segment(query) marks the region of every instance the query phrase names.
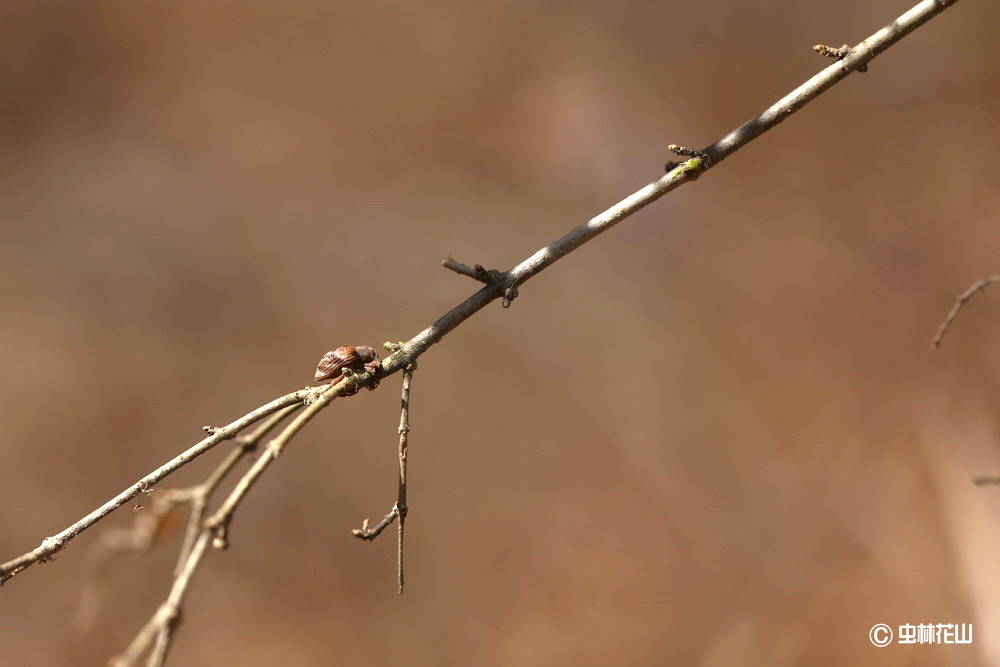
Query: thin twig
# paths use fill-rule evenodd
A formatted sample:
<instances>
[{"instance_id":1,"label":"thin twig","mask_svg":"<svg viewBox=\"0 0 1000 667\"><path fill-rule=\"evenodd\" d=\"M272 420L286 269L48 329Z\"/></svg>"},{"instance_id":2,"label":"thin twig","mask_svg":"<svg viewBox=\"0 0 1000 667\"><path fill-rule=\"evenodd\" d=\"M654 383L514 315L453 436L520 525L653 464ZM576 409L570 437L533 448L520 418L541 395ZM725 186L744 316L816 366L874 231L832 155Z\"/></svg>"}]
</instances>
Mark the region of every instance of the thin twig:
<instances>
[{"instance_id":1,"label":"thin twig","mask_svg":"<svg viewBox=\"0 0 1000 667\"><path fill-rule=\"evenodd\" d=\"M254 464L240 480L218 510L204 522L205 528L214 533L213 546L225 549L228 545L228 528L235 510L254 484L268 467L276 460L290 440L321 410L333 400L340 396L355 393L360 385L372 382L376 379L367 373L349 376L341 381L323 388L315 397L278 436L271 440Z\"/></svg>"},{"instance_id":2,"label":"thin twig","mask_svg":"<svg viewBox=\"0 0 1000 667\"><path fill-rule=\"evenodd\" d=\"M353 529L352 534L362 539L370 541L378 537L386 527L398 518L398 539L397 552L398 592L402 595L404 586L403 557L404 527L408 509L406 496L407 484L407 462L409 423L409 398L413 372L416 366L412 364L404 369L402 385L401 410L400 424L398 428L399 438L398 456L399 460L399 470L397 499L394 505L381 521L375 527L370 527L370 519L364 519L361 529Z\"/></svg>"},{"instance_id":3,"label":"thin twig","mask_svg":"<svg viewBox=\"0 0 1000 667\"><path fill-rule=\"evenodd\" d=\"M394 505L379 523L372 527L370 518L363 519L362 528L358 529L352 529L352 534L364 540L373 540L381 534L400 514L398 505Z\"/></svg>"},{"instance_id":4,"label":"thin twig","mask_svg":"<svg viewBox=\"0 0 1000 667\"><path fill-rule=\"evenodd\" d=\"M235 437L239 432L260 420L288 406L306 403L314 398L324 388L310 388L291 393L276 399L256 409L222 428L214 429L211 435L142 478L97 509L57 534L43 540L40 546L0 566L0 585L36 562L45 562L61 550L74 538L140 493L149 493L157 482L211 449L220 442Z\"/></svg>"},{"instance_id":5,"label":"thin twig","mask_svg":"<svg viewBox=\"0 0 1000 667\"><path fill-rule=\"evenodd\" d=\"M968 300L978 293L985 290L988 286L994 283L1000 282L1000 273L978 281L974 283L964 292L958 296L952 308L939 327L931 343L932 348L936 349L940 347L943 338L945 334L950 328L960 311Z\"/></svg>"},{"instance_id":6,"label":"thin twig","mask_svg":"<svg viewBox=\"0 0 1000 667\"><path fill-rule=\"evenodd\" d=\"M175 585L168 598L146 624L115 664L121 667L134 665L152 644L149 665L162 665L171 643L180 613L183 590L178 593L176 581L194 570L205 554L205 546L214 535L213 545L220 549L226 546L226 534L233 511L262 472L277 456L288 441L323 407L336 397L352 391L352 381L346 380L325 387L303 412L276 437L269 443L265 451L241 479L220 510L208 520L203 519L208 498L222 480L240 458L255 449L260 439L300 406L292 406L274 415L239 445L200 487L195 487L195 498L189 530L194 536L190 549L182 549L175 573Z\"/></svg>"},{"instance_id":7,"label":"thin twig","mask_svg":"<svg viewBox=\"0 0 1000 667\"><path fill-rule=\"evenodd\" d=\"M130 529L115 528L102 533L101 538L88 550L90 575L86 577L76 616L78 625L84 628L89 627L101 604L101 575L105 566L117 555L130 551L148 551L166 535L171 518L175 516L179 505L189 504L191 508L188 525L173 576L179 576L201 531L206 509L211 495L241 459L256 450L259 441L300 406L291 405L273 414L261 423L250 434L242 434L234 439L235 446L205 481L194 487L167 490L157 494L150 511L139 514ZM167 624L160 628L156 644L165 650L173 627Z\"/></svg>"},{"instance_id":8,"label":"thin twig","mask_svg":"<svg viewBox=\"0 0 1000 667\"><path fill-rule=\"evenodd\" d=\"M467 266L456 261L450 256L442 261L442 266L457 273L470 277L484 283L489 284L490 280L489 272L480 265L476 265L472 267Z\"/></svg>"},{"instance_id":9,"label":"thin twig","mask_svg":"<svg viewBox=\"0 0 1000 667\"><path fill-rule=\"evenodd\" d=\"M399 515L397 555L398 573L398 593L402 596L404 587L404 571L403 562L405 521L408 513L407 497L407 465L409 422L409 408L410 386L415 364L411 364L405 368L402 385L401 414L399 429L399 472L398 495L396 506Z\"/></svg>"},{"instance_id":10,"label":"thin twig","mask_svg":"<svg viewBox=\"0 0 1000 667\"><path fill-rule=\"evenodd\" d=\"M180 551L176 571L180 571L192 546L201 530L210 497L221 482L243 457L255 451L263 438L285 419L298 409L300 405L291 405L272 415L250 434L242 435L237 438L238 447L234 448L227 457L204 483L192 489L192 508L184 543Z\"/></svg>"}]
</instances>

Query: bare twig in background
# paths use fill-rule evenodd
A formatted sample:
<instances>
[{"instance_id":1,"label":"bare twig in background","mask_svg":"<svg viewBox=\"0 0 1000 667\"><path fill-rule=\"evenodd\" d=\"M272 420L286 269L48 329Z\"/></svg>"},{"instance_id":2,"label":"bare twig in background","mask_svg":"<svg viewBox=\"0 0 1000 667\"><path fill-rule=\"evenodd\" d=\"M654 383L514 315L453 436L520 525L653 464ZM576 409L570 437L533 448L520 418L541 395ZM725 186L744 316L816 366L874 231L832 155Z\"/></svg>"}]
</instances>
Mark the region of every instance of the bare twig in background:
<instances>
[{"instance_id":1,"label":"bare twig in background","mask_svg":"<svg viewBox=\"0 0 1000 667\"><path fill-rule=\"evenodd\" d=\"M403 555L404 527L408 509L406 498L408 437L409 429L409 404L410 386L415 365L410 365L404 371L402 388L400 424L398 428L399 438L399 446L398 450L399 464L398 492L395 504L382 520L373 528L369 528L370 519L365 518L361 529L353 529L352 534L365 540L373 540L380 535L382 531L398 518L397 574L398 578L398 592L402 595L404 586ZM400 347L386 343L386 347L390 349Z\"/></svg>"},{"instance_id":2,"label":"bare twig in background","mask_svg":"<svg viewBox=\"0 0 1000 667\"><path fill-rule=\"evenodd\" d=\"M957 297L953 306L939 327L932 341L932 348L936 349L940 347L943 338L966 303L976 294L984 291L989 285L1000 282L1000 273L977 281ZM1000 485L1000 476L990 475L983 475L971 479L976 486L995 485Z\"/></svg>"},{"instance_id":3,"label":"bare twig in background","mask_svg":"<svg viewBox=\"0 0 1000 667\"><path fill-rule=\"evenodd\" d=\"M932 348L936 349L940 347L943 337L949 329L966 302L979 292L984 291L990 285L994 283L1000 282L1000 273L978 281L974 283L964 292L958 296L952 308L940 325L932 341Z\"/></svg>"},{"instance_id":4,"label":"bare twig in background","mask_svg":"<svg viewBox=\"0 0 1000 667\"><path fill-rule=\"evenodd\" d=\"M418 357L471 316L497 298L507 308L517 296L519 286L571 252L680 185L695 178L782 121L853 72L862 70L872 59L958 0L922 0L905 14L846 52L838 53L838 60L752 119L701 151L684 149L693 158L670 167L669 172L506 271L466 267L448 258L444 266L485 283L482 288L397 349L383 363L378 378L369 371L346 374L343 380L333 385L303 390L286 395L251 412L227 426L213 431L210 436L142 479L75 524L43 542L40 547L0 566L0 585L31 564L49 559L74 537L141 492L148 492L152 485L223 440L233 438L245 428L278 411L305 406L295 419L275 437L213 515L194 524L194 515L203 516L204 506L194 512L170 595L121 656L118 664L133 664L154 644L150 664L162 664L180 614L180 607L196 569L205 554L210 540L215 547L225 549L234 512L258 479L308 421L336 397L355 394L363 385L373 388L379 379L401 370L413 368ZM405 405L400 430L400 499L405 499L406 418ZM405 502L399 502L396 509L400 522L400 554ZM210 478L220 481L228 469ZM409 370L404 376L404 386L408 386ZM402 561L400 556L400 584L402 588Z\"/></svg>"},{"instance_id":5,"label":"bare twig in background","mask_svg":"<svg viewBox=\"0 0 1000 667\"><path fill-rule=\"evenodd\" d=\"M189 501L184 496L187 489L172 489L157 495L149 509L137 504L133 509L136 514L132 525L128 527L114 527L102 532L98 539L86 550L83 580L80 598L74 618L74 624L82 630L89 630L103 605L104 595L105 574L109 563L118 556L127 553L141 553L148 552L167 538L176 528L178 522L179 504Z\"/></svg>"}]
</instances>

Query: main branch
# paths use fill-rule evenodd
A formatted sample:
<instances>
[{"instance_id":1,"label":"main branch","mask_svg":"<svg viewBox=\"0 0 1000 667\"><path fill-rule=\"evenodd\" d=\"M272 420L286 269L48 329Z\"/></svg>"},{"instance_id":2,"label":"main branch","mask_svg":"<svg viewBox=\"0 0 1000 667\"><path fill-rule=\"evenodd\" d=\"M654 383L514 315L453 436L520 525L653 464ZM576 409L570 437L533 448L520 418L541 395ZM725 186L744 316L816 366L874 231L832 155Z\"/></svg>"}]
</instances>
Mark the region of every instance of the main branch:
<instances>
[{"instance_id":1,"label":"main branch","mask_svg":"<svg viewBox=\"0 0 1000 667\"><path fill-rule=\"evenodd\" d=\"M701 151L707 158L694 158L676 165L666 174L535 253L507 272L499 272L488 284L403 345L401 349L383 362L385 374L395 373L412 362L456 327L495 299L516 295L516 288L574 250L679 186L696 178L703 171L716 165L759 136L773 128L852 72L865 69L873 59L914 30L958 0L923 0L891 23L847 51L843 58L827 67L753 118Z\"/></svg>"}]
</instances>

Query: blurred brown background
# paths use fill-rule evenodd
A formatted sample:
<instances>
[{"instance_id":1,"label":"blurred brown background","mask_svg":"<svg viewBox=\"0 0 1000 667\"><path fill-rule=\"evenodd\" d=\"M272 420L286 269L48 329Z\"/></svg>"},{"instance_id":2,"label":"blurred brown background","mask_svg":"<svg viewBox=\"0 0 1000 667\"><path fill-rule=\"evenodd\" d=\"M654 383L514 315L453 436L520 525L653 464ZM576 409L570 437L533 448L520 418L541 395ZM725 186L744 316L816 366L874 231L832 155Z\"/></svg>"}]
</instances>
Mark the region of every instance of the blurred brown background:
<instances>
[{"instance_id":1,"label":"blurred brown background","mask_svg":"<svg viewBox=\"0 0 1000 667\"><path fill-rule=\"evenodd\" d=\"M527 284L511 310L488 307L424 356L414 382L407 593L396 596L394 536L364 545L349 534L365 516L380 517L394 501L399 377L323 413L272 468L236 516L231 550L207 558L187 605L172 665L412 665L977 665L1000 664L1000 489L972 487L970 476L1000 472L1000 286L973 301L936 354L928 342L955 295L977 278L1000 271L997 2L961 2L700 181L675 192ZM224 2L8 2L0 6L0 397L0 561L32 548L201 437L201 425L222 423L310 381L316 361L331 346L407 339L475 289L473 282L439 268L444 256L504 269L661 174L668 143L707 146L828 64L810 45L855 43L906 10L912 2L501 2ZM99 664L124 647L166 593L178 538L149 555L120 558L108 582L106 605L91 628L74 628L87 551L103 525L82 536L52 564L34 566L0 590L0 662L31 666ZM867 632L875 623L974 623L972 646L871 646ZM198 482L223 455L224 445L159 487ZM105 523L127 526L127 508Z\"/></svg>"}]
</instances>

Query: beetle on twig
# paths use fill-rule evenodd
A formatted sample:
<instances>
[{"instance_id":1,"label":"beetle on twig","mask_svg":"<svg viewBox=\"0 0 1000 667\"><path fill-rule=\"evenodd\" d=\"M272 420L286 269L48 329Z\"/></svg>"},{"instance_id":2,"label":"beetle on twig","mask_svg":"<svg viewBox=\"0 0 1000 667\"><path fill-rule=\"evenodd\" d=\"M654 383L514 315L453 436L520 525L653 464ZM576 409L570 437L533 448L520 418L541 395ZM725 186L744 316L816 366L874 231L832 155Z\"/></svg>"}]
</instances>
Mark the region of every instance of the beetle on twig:
<instances>
[{"instance_id":1,"label":"beetle on twig","mask_svg":"<svg viewBox=\"0 0 1000 667\"><path fill-rule=\"evenodd\" d=\"M315 381L330 381L331 385L344 378L357 372L366 371L374 378L368 386L369 390L373 390L377 387L382 371L382 366L375 349L369 346L363 345L354 346L346 345L327 352L321 359L316 370Z\"/></svg>"}]
</instances>

